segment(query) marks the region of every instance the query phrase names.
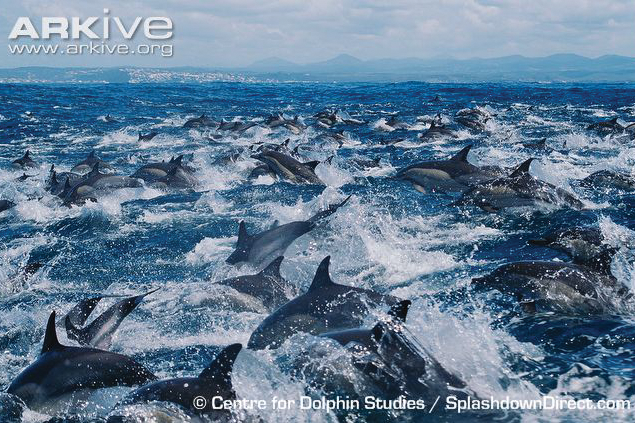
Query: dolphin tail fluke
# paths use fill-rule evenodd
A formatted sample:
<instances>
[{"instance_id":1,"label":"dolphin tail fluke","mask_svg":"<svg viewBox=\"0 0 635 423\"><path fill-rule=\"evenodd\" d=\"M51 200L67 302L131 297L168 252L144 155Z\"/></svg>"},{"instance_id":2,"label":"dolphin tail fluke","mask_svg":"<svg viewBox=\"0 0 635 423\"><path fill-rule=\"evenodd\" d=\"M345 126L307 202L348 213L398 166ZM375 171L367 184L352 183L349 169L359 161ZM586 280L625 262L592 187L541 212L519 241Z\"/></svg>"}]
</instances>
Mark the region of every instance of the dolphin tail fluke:
<instances>
[{"instance_id":1,"label":"dolphin tail fluke","mask_svg":"<svg viewBox=\"0 0 635 423\"><path fill-rule=\"evenodd\" d=\"M238 355L242 348L242 344L237 343L228 346L223 349L210 364L207 368L203 370L199 376L200 379L212 380L217 383L224 383L226 386L231 387L231 376L234 363Z\"/></svg>"},{"instance_id":2,"label":"dolphin tail fluke","mask_svg":"<svg viewBox=\"0 0 635 423\"><path fill-rule=\"evenodd\" d=\"M309 219L308 222L312 224L316 224L319 221L329 216L334 213L341 207L347 203L351 197L350 195L340 203L331 205L325 210L318 213Z\"/></svg>"},{"instance_id":3,"label":"dolphin tail fluke","mask_svg":"<svg viewBox=\"0 0 635 423\"><path fill-rule=\"evenodd\" d=\"M68 336L83 345L89 345L97 348L108 349L112 341L112 337L125 318L137 307L146 296L158 290L158 288L143 294L126 298L118 302L109 308L86 327L81 329L76 328L67 318L66 324Z\"/></svg>"},{"instance_id":4,"label":"dolphin tail fluke","mask_svg":"<svg viewBox=\"0 0 635 423\"><path fill-rule=\"evenodd\" d=\"M467 162L467 157L469 152L473 146L474 145L470 144L465 147L454 156L449 160L464 162Z\"/></svg>"},{"instance_id":5,"label":"dolphin tail fluke","mask_svg":"<svg viewBox=\"0 0 635 423\"><path fill-rule=\"evenodd\" d=\"M285 256L280 256L275 259L264 269L259 274L263 276L268 277L275 279L279 279L281 277L280 272L280 267L283 260Z\"/></svg>"},{"instance_id":6,"label":"dolphin tail fluke","mask_svg":"<svg viewBox=\"0 0 635 423\"><path fill-rule=\"evenodd\" d=\"M536 158L529 158L529 159L523 162L513 173L508 176L512 178L520 176L529 172L529 169L532 162Z\"/></svg>"},{"instance_id":7,"label":"dolphin tail fluke","mask_svg":"<svg viewBox=\"0 0 635 423\"><path fill-rule=\"evenodd\" d=\"M67 314L65 320L70 319L71 324L80 326L84 325L90 315L103 297L99 296L100 297L95 297L86 299L81 301L70 310Z\"/></svg>"},{"instance_id":8,"label":"dolphin tail fluke","mask_svg":"<svg viewBox=\"0 0 635 423\"><path fill-rule=\"evenodd\" d=\"M54 310L49 317L47 324L43 346L41 352L41 354L56 350L63 348L63 347L59 342L57 336L55 324L55 318L56 314Z\"/></svg>"}]
</instances>

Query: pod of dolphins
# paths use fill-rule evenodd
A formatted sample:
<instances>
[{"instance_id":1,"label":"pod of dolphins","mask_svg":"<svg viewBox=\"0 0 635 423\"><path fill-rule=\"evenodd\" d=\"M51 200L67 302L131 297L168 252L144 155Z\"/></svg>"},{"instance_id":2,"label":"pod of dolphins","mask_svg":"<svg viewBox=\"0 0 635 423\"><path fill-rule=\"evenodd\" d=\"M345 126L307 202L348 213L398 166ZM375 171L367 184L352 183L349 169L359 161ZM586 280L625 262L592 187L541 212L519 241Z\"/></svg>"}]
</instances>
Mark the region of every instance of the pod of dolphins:
<instances>
[{"instance_id":1,"label":"pod of dolphins","mask_svg":"<svg viewBox=\"0 0 635 423\"><path fill-rule=\"evenodd\" d=\"M351 364L387 399L401 396L431 400L439 396L475 396L465 382L447 370L408 332L406 324L410 300L333 281L329 272L330 255L322 259L307 290L301 293L279 273L287 249L300 237L307 234L348 203L350 195L305 220L280 224L276 221L269 229L250 233L245 222L239 222L236 248L225 260L230 265L248 264L262 271L219 281L215 285L236 299L226 307L239 301L254 300L270 313L253 331L246 346L251 350L278 349L299 333L314 335L317 342L331 342L348 350ZM229 417L229 411L211 408L211 402L197 408L195 398L219 396L228 401L238 398L232 384L232 368L243 346L237 343L222 348L211 363L197 376L160 380L150 369L128 356L108 351L113 335L126 317L153 291L121 299L87 324L92 313L105 296L86 298L68 311L60 321L68 338L78 346L64 345L58 341L56 311L50 312L40 355L14 379L6 391L31 410L54 413L60 402L77 400L81 392L116 387L133 387L116 406L116 411L139 403L160 402L175 404L191 415L220 419ZM528 243L537 248L551 248L569 255L570 261L523 261L506 263L487 275L472 280L473 290L496 290L514 297L526 313L546 311L573 314L599 314L615 312L621 304L632 302L632 293L611 274L611 260L618 249L606 244L598 228L573 228L548 232ZM398 170L392 179L411 183L416 191L430 193L459 193L452 207L477 207L492 214L513 207L564 207L582 211L586 203L571 193L531 175L532 157L512 169L471 164L468 158L472 144L448 158L414 163ZM197 171L180 156L143 165L130 176L116 174L115 168L92 152L84 160L62 173L52 164L45 189L68 207L84 205L119 189L149 186L165 190L195 189L200 183ZM247 155L258 162L250 177L266 175L295 184L326 185L314 171L320 162L302 160L302 149L340 148L348 141L342 131L321 133L312 143L289 149L289 140L279 144L252 144ZM212 131L208 138L213 143L223 134L240 135L260 125L298 135L308 128L303 119L278 113L260 121L216 121L205 115L188 120L183 128ZM441 115L429 119L419 138L454 137L459 126L477 132L486 131L488 121L496 117L482 108L459 110L450 126ZM635 190L632 176L605 170L588 175L579 185L594 188L610 186L625 190ZM314 127L324 130L343 125L366 125L342 111L327 109L312 116ZM590 125L591 132L635 135L634 127L614 120ZM11 166L24 172L40 167L29 150ZM390 116L382 126L392 131L412 127L397 116ZM350 166L369 168L380 166L381 157L374 160L349 161ZM241 151L217 160L219 166L245 158ZM364 323L379 309L387 316L369 327ZM10 200L0 200L0 213L15 206ZM159 133L139 134L139 142L153 140ZM546 148L544 140L524 147L537 150ZM316 379L326 386L339 378ZM126 421L124 416L112 415L112 421Z\"/></svg>"}]
</instances>

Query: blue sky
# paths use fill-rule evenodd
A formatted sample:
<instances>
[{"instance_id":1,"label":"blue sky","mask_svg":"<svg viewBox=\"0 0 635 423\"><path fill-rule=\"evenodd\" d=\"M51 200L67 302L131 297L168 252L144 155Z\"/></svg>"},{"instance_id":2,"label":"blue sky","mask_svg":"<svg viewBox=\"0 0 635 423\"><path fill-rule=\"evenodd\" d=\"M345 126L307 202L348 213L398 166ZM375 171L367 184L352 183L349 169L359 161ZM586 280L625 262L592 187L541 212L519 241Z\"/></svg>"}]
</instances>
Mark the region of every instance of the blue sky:
<instances>
[{"instance_id":1,"label":"blue sky","mask_svg":"<svg viewBox=\"0 0 635 423\"><path fill-rule=\"evenodd\" d=\"M301 63L324 60L345 52L363 59L450 56L459 58L480 57L494 57L515 54L538 56L567 52L593 57L608 54L635 56L635 0L448 0L426 1L403 0L276 0L267 2L262 0L165 0L160 2L149 0L117 0L89 2L64 0L3 0L0 16L0 27L3 34L0 49L0 67L38 65L61 66L119 66L134 65L157 66L240 66L268 57L275 56ZM131 22L135 17L166 16L174 21L174 56L170 58L156 56L108 56L86 55L72 58L68 56L18 56L7 53L8 35L18 16L30 16L39 28L41 16L103 16L103 8L109 8L111 16L120 16L124 22Z\"/></svg>"}]
</instances>

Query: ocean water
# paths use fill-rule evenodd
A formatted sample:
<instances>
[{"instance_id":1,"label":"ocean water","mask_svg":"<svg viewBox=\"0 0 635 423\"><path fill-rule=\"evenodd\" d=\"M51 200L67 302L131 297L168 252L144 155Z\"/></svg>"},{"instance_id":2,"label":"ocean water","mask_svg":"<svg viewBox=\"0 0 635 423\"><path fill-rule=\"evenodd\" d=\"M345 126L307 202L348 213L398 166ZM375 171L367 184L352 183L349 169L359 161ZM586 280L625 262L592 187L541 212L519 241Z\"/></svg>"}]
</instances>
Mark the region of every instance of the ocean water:
<instances>
[{"instance_id":1,"label":"ocean water","mask_svg":"<svg viewBox=\"0 0 635 423\"><path fill-rule=\"evenodd\" d=\"M0 215L0 388L4 392L15 376L39 355L46 319L51 311L65 312L81 299L96 294L135 294L158 288L122 323L111 349L131 356L163 378L198 374L223 345L246 342L267 311L217 310L212 282L232 276L256 272L250 268L237 269L224 263L236 243L238 222L245 219L251 232L268 228L275 219L283 223L307 218L326 206L351 194L351 201L318 228L294 242L286 252L281 274L301 291L307 288L320 261L330 254L332 278L340 283L368 288L414 301L406 324L412 335L443 365L483 398L537 399L545 395L576 399L635 399L635 322L630 314L590 317L523 313L515 301L495 292L474 292L470 280L514 259L567 260L561 253L526 245L526 241L554 228L598 224L608 242L622 247L612 267L619 280L635 291L635 272L629 252L635 238L635 195L617 190L590 190L579 186L579 180L602 168L634 174L635 144L628 137L601 136L585 128L591 123L616 117L626 122L635 121L635 88L631 85L587 84L430 84L413 82L393 84L235 83L168 84L0 85L0 198L12 200L18 206ZM401 167L417 161L449 157L467 144L474 144L469 159L474 164L514 167L529 157L537 157L530 171L537 177L575 193L587 203L587 210L522 210L491 214L474 208L450 206L456 195L419 193L407 183L390 178ZM194 190L165 192L151 187L120 190L95 203L67 208L43 189L50 165L67 171L93 150L122 174L131 174L143 164L184 154L202 183ZM341 110L366 124L336 126L348 136L343 148L300 149L307 161L336 157L315 170L327 187L291 184L265 176L250 181L247 176L256 163L246 151L236 163L219 164L216 159L259 142L281 142L290 137L290 146L309 144L325 130L314 125L311 116L327 107ZM298 343L312 343L312 337L299 336L277 351L241 351L232 379L239 398L298 397L309 390L309 382L287 372L280 357L293 355ZM212 143L205 131L182 128L187 119L205 114L215 119L263 119L276 111L299 117L310 127L299 135L258 126L238 136L227 134ZM441 114L450 123L457 110L481 106L494 115L481 134L462 127L456 138L443 137L430 141L416 138L426 125L416 118ZM297 410L269 411L241 414L240 420L258 416L267 421L435 421L433 416L392 413L369 416L357 413ZM633 411L538 410L502 414L501 421L633 421ZM103 418L126 390L112 390L74 412L80 421ZM35 177L19 182L9 164L28 149L41 167L26 172ZM381 159L378 167L366 170L350 165L349 158ZM410 125L409 129L390 131L385 120L396 114ZM549 150L538 152L521 145L546 137ZM30 261L45 264L32 277L19 276ZM45 421L50 417L26 410L23 421ZM160 132L152 141L138 141L138 132ZM383 142L396 138L405 139L395 145ZM467 415L466 420L491 418Z\"/></svg>"}]
</instances>

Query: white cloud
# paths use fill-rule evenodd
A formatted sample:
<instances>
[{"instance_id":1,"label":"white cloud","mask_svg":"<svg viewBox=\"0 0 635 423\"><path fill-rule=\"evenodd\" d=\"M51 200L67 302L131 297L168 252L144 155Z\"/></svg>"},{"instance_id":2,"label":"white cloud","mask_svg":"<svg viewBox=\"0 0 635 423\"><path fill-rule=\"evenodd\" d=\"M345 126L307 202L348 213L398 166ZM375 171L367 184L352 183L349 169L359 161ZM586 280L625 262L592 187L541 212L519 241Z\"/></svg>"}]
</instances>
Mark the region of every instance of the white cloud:
<instances>
[{"instance_id":1,"label":"white cloud","mask_svg":"<svg viewBox=\"0 0 635 423\"><path fill-rule=\"evenodd\" d=\"M635 0L437 0L433 1L401 0L277 0L266 2L259 0L170 0L162 2L159 8L152 0L113 0L99 4L66 0L28 0L7 4L0 13L0 25L8 33L17 16L28 15L37 17L47 14L91 16L103 16L102 10L106 5L111 11L111 15L131 19L135 16L167 15L175 22L175 57L168 59L155 58L145 62L137 57L132 64L164 65L239 65L270 56L277 56L300 62L326 59L341 53L349 53L361 58L453 56L458 57L487 57L517 54L536 56L565 52L594 56L609 54L635 55L635 38L632 31L635 18ZM22 60L6 54L6 36L0 54L3 62L16 66ZM128 64L132 58L119 58L110 65ZM56 65L70 65L67 58L57 58ZM92 58L92 62L103 65L104 60Z\"/></svg>"}]
</instances>

